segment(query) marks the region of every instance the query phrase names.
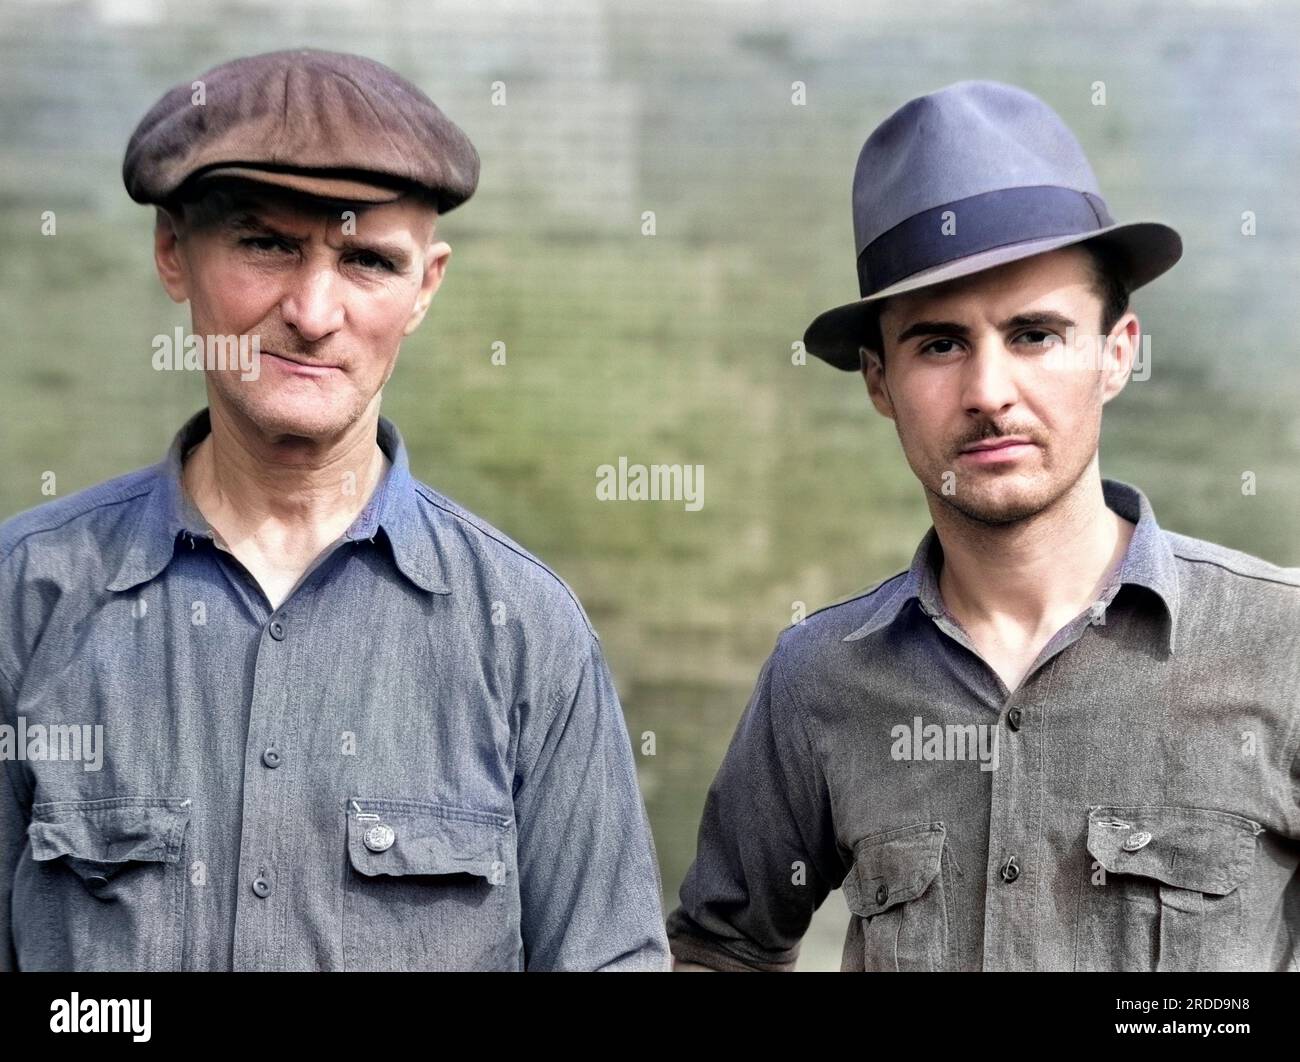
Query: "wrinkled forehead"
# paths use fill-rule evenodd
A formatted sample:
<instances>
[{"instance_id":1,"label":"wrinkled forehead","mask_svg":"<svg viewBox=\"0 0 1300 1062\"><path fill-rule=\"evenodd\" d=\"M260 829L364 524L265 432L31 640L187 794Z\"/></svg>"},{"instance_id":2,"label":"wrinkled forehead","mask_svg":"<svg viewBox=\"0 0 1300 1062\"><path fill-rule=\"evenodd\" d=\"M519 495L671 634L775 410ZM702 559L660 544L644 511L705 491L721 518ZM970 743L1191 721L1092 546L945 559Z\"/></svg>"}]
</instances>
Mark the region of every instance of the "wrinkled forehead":
<instances>
[{"instance_id":1,"label":"wrinkled forehead","mask_svg":"<svg viewBox=\"0 0 1300 1062\"><path fill-rule=\"evenodd\" d=\"M422 245L430 239L436 225L437 211L431 202L409 193L389 202L377 203L319 197L253 181L214 181L201 185L195 194L182 202L186 222L198 227L254 227L261 224L271 227L302 228L318 226L322 221L355 224L357 230L383 231L389 237L407 232L414 243Z\"/></svg>"}]
</instances>

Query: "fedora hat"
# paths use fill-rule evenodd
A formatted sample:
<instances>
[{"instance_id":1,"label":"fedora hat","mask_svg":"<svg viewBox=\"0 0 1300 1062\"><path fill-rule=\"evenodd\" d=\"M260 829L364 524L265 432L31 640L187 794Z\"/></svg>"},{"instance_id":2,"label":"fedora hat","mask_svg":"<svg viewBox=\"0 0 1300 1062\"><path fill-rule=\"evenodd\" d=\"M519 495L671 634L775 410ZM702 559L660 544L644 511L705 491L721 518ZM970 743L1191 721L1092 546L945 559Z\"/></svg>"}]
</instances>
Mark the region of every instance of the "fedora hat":
<instances>
[{"instance_id":1,"label":"fedora hat","mask_svg":"<svg viewBox=\"0 0 1300 1062\"><path fill-rule=\"evenodd\" d=\"M1080 144L1058 115L1036 96L1018 87L990 80L966 80L906 102L873 131L862 148L854 175L852 202L860 299L822 312L805 330L804 348L842 370L859 370L862 346L877 301L1071 245L1094 241L1110 245L1127 290L1133 291L1171 268L1182 255L1182 239L1173 227L1154 221L1115 223Z\"/></svg>"}]
</instances>

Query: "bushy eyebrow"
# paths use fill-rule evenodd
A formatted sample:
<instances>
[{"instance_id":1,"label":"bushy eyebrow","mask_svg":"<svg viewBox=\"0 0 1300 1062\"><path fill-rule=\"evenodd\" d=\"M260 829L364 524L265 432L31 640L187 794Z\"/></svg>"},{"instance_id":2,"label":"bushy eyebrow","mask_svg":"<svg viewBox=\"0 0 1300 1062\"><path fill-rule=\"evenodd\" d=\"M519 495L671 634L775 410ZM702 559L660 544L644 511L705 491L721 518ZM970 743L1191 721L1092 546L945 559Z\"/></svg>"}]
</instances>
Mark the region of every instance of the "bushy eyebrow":
<instances>
[{"instance_id":1,"label":"bushy eyebrow","mask_svg":"<svg viewBox=\"0 0 1300 1062\"><path fill-rule=\"evenodd\" d=\"M997 325L999 331L1008 331L1019 328L1044 326L1064 330L1077 327L1076 321L1053 311L1036 311L1014 315ZM964 324L948 321L917 321L909 325L898 334L896 344L900 345L908 339L919 336L950 335L965 339L970 337L970 329Z\"/></svg>"},{"instance_id":2,"label":"bushy eyebrow","mask_svg":"<svg viewBox=\"0 0 1300 1062\"><path fill-rule=\"evenodd\" d=\"M300 243L302 238L282 231L252 210L244 210L231 215L226 222L226 229L235 234L271 235L290 243ZM388 259L400 272L410 265L410 256L405 247L396 243L343 235L344 247L354 250L367 251Z\"/></svg>"}]
</instances>

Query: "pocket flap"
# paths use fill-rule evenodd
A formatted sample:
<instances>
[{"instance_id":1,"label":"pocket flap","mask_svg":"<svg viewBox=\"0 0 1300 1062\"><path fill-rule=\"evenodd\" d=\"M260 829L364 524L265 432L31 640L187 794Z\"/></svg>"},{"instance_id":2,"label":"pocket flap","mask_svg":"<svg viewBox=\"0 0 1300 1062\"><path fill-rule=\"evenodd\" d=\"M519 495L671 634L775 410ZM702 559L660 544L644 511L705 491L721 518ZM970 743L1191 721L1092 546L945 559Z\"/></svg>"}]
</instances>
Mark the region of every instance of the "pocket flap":
<instances>
[{"instance_id":1,"label":"pocket flap","mask_svg":"<svg viewBox=\"0 0 1300 1062\"><path fill-rule=\"evenodd\" d=\"M107 878L129 862L177 863L193 803L187 798L120 797L100 800L39 802L32 805L32 818L28 831L32 860L39 862L67 857L69 864L83 877Z\"/></svg>"},{"instance_id":2,"label":"pocket flap","mask_svg":"<svg viewBox=\"0 0 1300 1062\"><path fill-rule=\"evenodd\" d=\"M946 827L941 821L913 825L862 839L854 846L854 864L841 885L851 912L863 917L873 916L897 904L915 899L925 892L939 872Z\"/></svg>"},{"instance_id":3,"label":"pocket flap","mask_svg":"<svg viewBox=\"0 0 1300 1062\"><path fill-rule=\"evenodd\" d=\"M509 863L510 818L493 813L417 801L352 797L347 803L347 840L350 863L357 872L369 876L468 874L483 877L496 884L503 880Z\"/></svg>"},{"instance_id":4,"label":"pocket flap","mask_svg":"<svg viewBox=\"0 0 1300 1062\"><path fill-rule=\"evenodd\" d=\"M1251 873L1257 837L1264 827L1251 819L1230 813L1206 809L1169 806L1098 806L1089 808L1087 847L1090 854L1109 873L1146 876L1176 887L1217 895L1227 895Z\"/></svg>"}]
</instances>

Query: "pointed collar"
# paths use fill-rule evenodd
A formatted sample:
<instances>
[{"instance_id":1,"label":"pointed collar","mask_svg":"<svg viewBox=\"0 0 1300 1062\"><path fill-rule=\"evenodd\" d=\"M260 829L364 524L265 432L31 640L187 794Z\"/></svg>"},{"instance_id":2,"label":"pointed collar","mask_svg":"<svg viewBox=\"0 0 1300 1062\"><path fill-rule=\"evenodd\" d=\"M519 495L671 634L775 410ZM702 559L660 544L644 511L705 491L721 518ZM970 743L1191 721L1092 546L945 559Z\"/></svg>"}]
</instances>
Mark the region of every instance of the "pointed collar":
<instances>
[{"instance_id":1,"label":"pointed collar","mask_svg":"<svg viewBox=\"0 0 1300 1062\"><path fill-rule=\"evenodd\" d=\"M153 467L153 486L141 503L137 519L129 534L122 559L107 590L126 591L157 576L172 559L179 541L213 537L213 529L185 493L181 475L184 456L211 431L209 410L205 408L190 418L175 435L164 459ZM392 463L366 505L342 536L350 541L374 540L381 529L390 544L396 566L411 583L425 591L443 594L450 593L430 522L423 518L415 480L411 475L406 448L397 427L383 415L378 418L377 442Z\"/></svg>"},{"instance_id":2,"label":"pointed collar","mask_svg":"<svg viewBox=\"0 0 1300 1062\"><path fill-rule=\"evenodd\" d=\"M1168 652L1172 655L1179 604L1179 590L1176 561L1168 538L1158 525L1150 502L1139 488L1117 480L1102 479L1103 496L1108 507L1136 525L1119 571L1117 583L1145 586L1163 602L1167 616L1166 628ZM870 619L843 639L847 642L864 638L892 623L910 600L915 599L923 611L932 618L944 615L944 608L939 590L938 576L942 558L942 547L932 524L916 550L908 570L879 585L884 595Z\"/></svg>"}]
</instances>

